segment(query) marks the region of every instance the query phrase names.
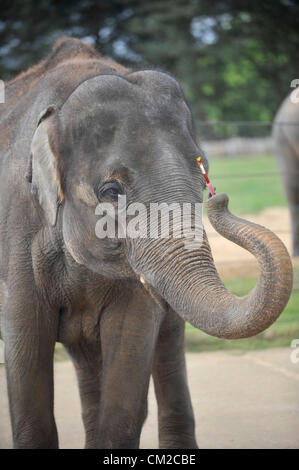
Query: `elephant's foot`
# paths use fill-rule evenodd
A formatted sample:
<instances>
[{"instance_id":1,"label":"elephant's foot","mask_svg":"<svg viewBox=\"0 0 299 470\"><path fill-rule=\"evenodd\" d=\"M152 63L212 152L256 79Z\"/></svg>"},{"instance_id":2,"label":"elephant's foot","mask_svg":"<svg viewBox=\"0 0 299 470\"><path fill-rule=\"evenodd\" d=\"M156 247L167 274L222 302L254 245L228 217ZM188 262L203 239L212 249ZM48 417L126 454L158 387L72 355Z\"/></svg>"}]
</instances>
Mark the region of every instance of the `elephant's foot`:
<instances>
[{"instance_id":1,"label":"elephant's foot","mask_svg":"<svg viewBox=\"0 0 299 470\"><path fill-rule=\"evenodd\" d=\"M58 439L56 427L55 425L51 426L47 424L44 426L41 424L35 426L30 423L30 416L25 422L21 425L15 428L13 433L14 449L58 449Z\"/></svg>"},{"instance_id":2,"label":"elephant's foot","mask_svg":"<svg viewBox=\"0 0 299 470\"><path fill-rule=\"evenodd\" d=\"M171 435L170 435L160 436L159 448L162 449L197 449L198 447L194 436Z\"/></svg>"},{"instance_id":3,"label":"elephant's foot","mask_svg":"<svg viewBox=\"0 0 299 470\"><path fill-rule=\"evenodd\" d=\"M95 448L100 449L139 449L139 444L140 436L134 435L129 435L125 432L120 436L119 429L115 429L111 432L105 433L101 433L96 439L96 443Z\"/></svg>"},{"instance_id":4,"label":"elephant's foot","mask_svg":"<svg viewBox=\"0 0 299 470\"><path fill-rule=\"evenodd\" d=\"M163 419L163 423L160 417L159 434L159 448L164 449L196 449L198 448L194 432L194 424L193 417L187 420L186 417L180 417L180 419L170 420L172 419L164 420Z\"/></svg>"}]
</instances>

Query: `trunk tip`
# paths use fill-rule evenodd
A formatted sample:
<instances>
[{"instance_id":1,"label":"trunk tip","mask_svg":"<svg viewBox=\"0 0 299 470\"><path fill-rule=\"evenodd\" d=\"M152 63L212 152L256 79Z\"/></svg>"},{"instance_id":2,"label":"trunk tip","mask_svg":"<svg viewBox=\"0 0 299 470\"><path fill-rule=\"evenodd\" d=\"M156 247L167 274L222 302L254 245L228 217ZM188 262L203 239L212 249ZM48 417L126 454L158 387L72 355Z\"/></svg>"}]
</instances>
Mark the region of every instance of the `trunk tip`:
<instances>
[{"instance_id":1,"label":"trunk tip","mask_svg":"<svg viewBox=\"0 0 299 470\"><path fill-rule=\"evenodd\" d=\"M208 211L213 210L221 210L226 209L228 208L229 198L227 194L225 193L219 193L215 195L210 197L209 198L206 202L206 204Z\"/></svg>"}]
</instances>

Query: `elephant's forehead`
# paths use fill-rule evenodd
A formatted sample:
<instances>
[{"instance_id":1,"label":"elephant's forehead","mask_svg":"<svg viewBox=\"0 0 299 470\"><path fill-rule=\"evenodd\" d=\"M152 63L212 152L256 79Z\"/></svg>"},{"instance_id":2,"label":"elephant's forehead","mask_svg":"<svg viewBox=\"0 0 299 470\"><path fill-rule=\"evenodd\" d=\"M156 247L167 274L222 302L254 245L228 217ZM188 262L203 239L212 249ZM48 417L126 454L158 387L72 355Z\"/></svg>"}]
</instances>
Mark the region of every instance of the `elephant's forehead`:
<instances>
[{"instance_id":1,"label":"elephant's forehead","mask_svg":"<svg viewBox=\"0 0 299 470\"><path fill-rule=\"evenodd\" d=\"M75 148L78 153L88 155L105 154L109 155L113 150L115 154L130 155L131 160L136 155L146 151L150 152L153 145L165 147L165 140L171 139L174 146L176 140L185 141L181 136L189 135L188 130L191 120L191 115L176 81L165 74L157 72L139 72L132 74L130 80L114 75L98 76L85 81L72 94L63 107L60 120L64 147L70 150Z\"/></svg>"},{"instance_id":2,"label":"elephant's forehead","mask_svg":"<svg viewBox=\"0 0 299 470\"><path fill-rule=\"evenodd\" d=\"M89 79L80 84L73 92L64 105L62 112L66 114L70 112L74 118L74 113L79 113L81 117L93 114L100 116L104 112L109 110L114 111L116 115L122 113L128 115L131 111L132 115L142 114L147 115L161 113L166 107L168 112L175 112L178 105L184 103L183 95L179 85L174 78L162 72L146 71L129 74L128 76L106 75L100 75Z\"/></svg>"}]
</instances>

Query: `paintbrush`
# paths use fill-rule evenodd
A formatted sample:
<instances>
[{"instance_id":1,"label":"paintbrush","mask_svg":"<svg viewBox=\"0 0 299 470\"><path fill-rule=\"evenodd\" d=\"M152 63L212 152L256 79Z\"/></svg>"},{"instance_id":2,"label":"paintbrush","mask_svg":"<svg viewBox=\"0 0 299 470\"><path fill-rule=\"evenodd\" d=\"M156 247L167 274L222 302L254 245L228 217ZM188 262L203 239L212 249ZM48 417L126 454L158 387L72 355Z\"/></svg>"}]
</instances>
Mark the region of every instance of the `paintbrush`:
<instances>
[{"instance_id":1,"label":"paintbrush","mask_svg":"<svg viewBox=\"0 0 299 470\"><path fill-rule=\"evenodd\" d=\"M197 157L196 159L200 169L204 177L207 184L207 186L212 196L216 195L215 189L214 188L207 175L202 162L202 158L201 157Z\"/></svg>"}]
</instances>

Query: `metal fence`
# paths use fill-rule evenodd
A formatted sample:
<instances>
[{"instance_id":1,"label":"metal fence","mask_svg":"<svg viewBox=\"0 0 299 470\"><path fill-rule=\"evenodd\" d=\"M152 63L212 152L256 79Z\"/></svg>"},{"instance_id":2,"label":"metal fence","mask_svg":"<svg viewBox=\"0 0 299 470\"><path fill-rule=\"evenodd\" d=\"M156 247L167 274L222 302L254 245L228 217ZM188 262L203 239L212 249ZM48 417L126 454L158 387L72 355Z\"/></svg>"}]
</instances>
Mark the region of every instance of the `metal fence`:
<instances>
[{"instance_id":1,"label":"metal fence","mask_svg":"<svg viewBox=\"0 0 299 470\"><path fill-rule=\"evenodd\" d=\"M227 121L211 121L195 120L200 130L200 137L208 140L215 139L216 140L239 136L246 137L264 137L270 135L272 127L285 126L298 126L299 122L293 121L245 121L241 120Z\"/></svg>"}]
</instances>

